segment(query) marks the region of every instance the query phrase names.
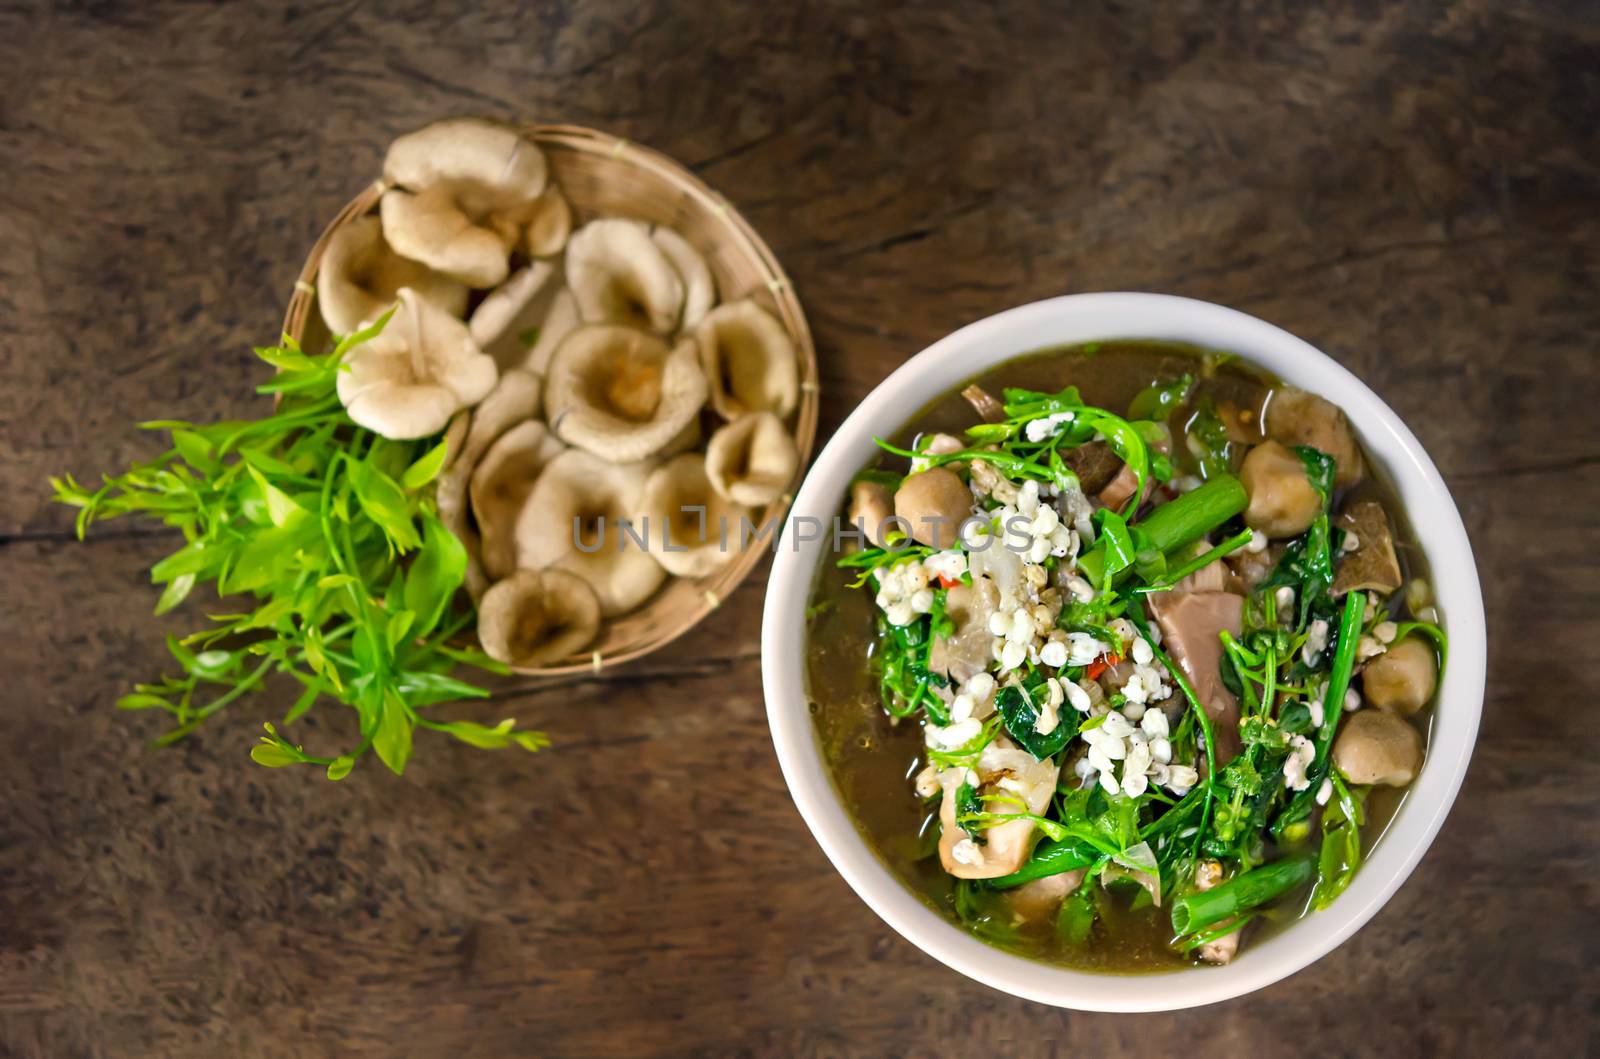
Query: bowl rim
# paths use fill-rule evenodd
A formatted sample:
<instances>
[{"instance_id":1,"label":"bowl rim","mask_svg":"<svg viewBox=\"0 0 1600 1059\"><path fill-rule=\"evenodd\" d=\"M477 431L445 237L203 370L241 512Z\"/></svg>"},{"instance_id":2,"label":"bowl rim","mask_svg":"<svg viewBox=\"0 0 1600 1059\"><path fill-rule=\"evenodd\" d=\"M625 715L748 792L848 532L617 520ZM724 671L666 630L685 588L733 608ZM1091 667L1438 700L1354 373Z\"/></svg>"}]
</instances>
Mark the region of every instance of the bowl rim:
<instances>
[{"instance_id":1,"label":"bowl rim","mask_svg":"<svg viewBox=\"0 0 1600 1059\"><path fill-rule=\"evenodd\" d=\"M781 495L758 510L761 525L781 519L815 444L820 402L820 378L813 334L793 283L771 247L738 208L685 165L657 149L599 130L575 124L508 122L545 151L586 156L648 172L672 188L741 251L754 266L773 305L771 310L795 344L799 393L794 411L782 417L797 448L797 466ZM724 603L752 574L761 561L760 548L752 546L722 567L701 577L679 578L697 589L691 604L676 608L645 635L603 654L598 646L544 666L511 665L511 672L525 676L550 677L593 673L654 653L687 634ZM313 244L297 276L285 311L282 334L302 341L316 304L316 276L331 239L341 228L373 212L387 186L381 177L372 181L340 209ZM659 591L637 609L617 618L633 620L662 601ZM750 297L758 288L752 287L739 297Z\"/></svg>"},{"instance_id":2,"label":"bowl rim","mask_svg":"<svg viewBox=\"0 0 1600 1059\"><path fill-rule=\"evenodd\" d=\"M1418 440L1393 411L1347 368L1289 332L1243 312L1212 303L1166 294L1107 292L1067 295L1019 306L966 325L910 358L864 398L826 444L804 480L776 544L764 607L761 643L762 671L769 726L785 781L814 838L849 885L889 925L927 954L970 977L1009 994L1056 1006L1111 1012L1171 1010L1218 1002L1265 987L1313 963L1364 926L1403 883L1435 839L1464 779L1482 713L1486 635L1480 583L1466 530L1446 484ZM1435 591L1451 637L1450 665L1441 679L1424 767L1349 889L1328 909L1312 914L1246 950L1231 965L1126 976L1071 970L1018 956L980 941L943 917L905 886L866 844L836 792L814 733L806 692L804 615L822 545L798 532L797 518L834 516L848 482L870 452L874 424L902 425L912 410L995 364L1054 344L1120 338L1188 341L1205 348L1236 352L1286 381L1327 397L1347 412L1369 454L1389 475L1428 555Z\"/></svg>"}]
</instances>

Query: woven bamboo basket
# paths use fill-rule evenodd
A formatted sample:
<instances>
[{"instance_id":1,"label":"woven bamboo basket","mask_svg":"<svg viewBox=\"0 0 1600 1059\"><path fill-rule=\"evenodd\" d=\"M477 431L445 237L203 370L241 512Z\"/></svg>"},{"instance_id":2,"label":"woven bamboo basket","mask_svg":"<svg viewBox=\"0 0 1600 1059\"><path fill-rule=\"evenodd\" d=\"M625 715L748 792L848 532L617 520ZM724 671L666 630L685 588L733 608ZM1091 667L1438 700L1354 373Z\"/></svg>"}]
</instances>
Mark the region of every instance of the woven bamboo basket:
<instances>
[{"instance_id":1,"label":"woven bamboo basket","mask_svg":"<svg viewBox=\"0 0 1600 1059\"><path fill-rule=\"evenodd\" d=\"M595 130L568 125L532 125L522 131L543 149L552 179L558 183L573 207L574 227L598 216L627 217L674 228L704 256L716 280L720 302L750 297L774 313L790 335L799 356L800 400L790 419L802 474L812 452L818 416L818 377L814 341L791 283L766 244L737 210L685 168L659 152ZM756 542L713 575L697 579L672 578L638 610L603 623L597 641L582 654L545 667L515 669L529 675L555 675L597 670L651 653L685 634L729 596L759 562L770 538ZM309 349L322 349L331 338L316 306L315 283L319 265L333 232L374 210L383 189L377 181L348 203L314 245L297 280L286 314L283 331ZM795 484L761 513L760 527L775 526L785 515Z\"/></svg>"}]
</instances>

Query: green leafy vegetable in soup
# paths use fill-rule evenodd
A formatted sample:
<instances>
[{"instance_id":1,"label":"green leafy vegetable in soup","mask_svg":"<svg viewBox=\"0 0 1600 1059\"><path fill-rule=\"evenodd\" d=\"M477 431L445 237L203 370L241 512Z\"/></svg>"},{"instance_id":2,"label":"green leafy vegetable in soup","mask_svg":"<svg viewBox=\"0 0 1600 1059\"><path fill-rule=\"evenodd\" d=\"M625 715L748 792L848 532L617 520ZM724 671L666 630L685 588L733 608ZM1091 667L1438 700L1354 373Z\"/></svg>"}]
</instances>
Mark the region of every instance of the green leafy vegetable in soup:
<instances>
[{"instance_id":1,"label":"green leafy vegetable in soup","mask_svg":"<svg viewBox=\"0 0 1600 1059\"><path fill-rule=\"evenodd\" d=\"M892 868L936 907L989 942L1057 963L1121 971L1229 961L1253 934L1337 901L1422 762L1420 713L1436 685L1445 642L1421 560L1391 491L1365 469L1340 479L1334 456L1296 440L1350 427L1335 407L1295 393L1294 414L1318 418L1314 426L1261 412L1284 387L1233 360L1166 344L1111 342L1047 352L1002 367L940 402L881 444L882 457L861 476L892 496L910 473L943 466L967 484L971 504L938 513L961 524L944 549L890 531L821 569L811 619L811 689L819 731L844 800Z\"/></svg>"}]
</instances>

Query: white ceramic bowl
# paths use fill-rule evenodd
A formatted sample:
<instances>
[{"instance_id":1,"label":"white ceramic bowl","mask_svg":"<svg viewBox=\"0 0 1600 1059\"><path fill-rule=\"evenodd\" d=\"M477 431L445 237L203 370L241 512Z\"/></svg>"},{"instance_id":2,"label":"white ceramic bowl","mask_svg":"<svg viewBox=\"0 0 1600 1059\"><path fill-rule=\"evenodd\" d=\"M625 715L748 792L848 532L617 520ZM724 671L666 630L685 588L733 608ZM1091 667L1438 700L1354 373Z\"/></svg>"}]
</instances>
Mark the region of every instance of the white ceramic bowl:
<instances>
[{"instance_id":1,"label":"white ceramic bowl","mask_svg":"<svg viewBox=\"0 0 1600 1059\"><path fill-rule=\"evenodd\" d=\"M1066 296L1015 308L964 327L912 358L866 397L823 449L803 483L778 543L764 608L761 652L769 724L786 781L802 815L824 851L852 888L899 933L937 960L996 989L1040 1002L1070 1008L1119 1012L1175 1009L1220 1001L1264 987L1312 963L1357 931L1403 883L1438 832L1464 777L1479 724L1485 680L1485 626L1479 582L1465 528L1438 471L1407 426L1353 374L1305 342L1275 326L1229 308L1179 297L1136 293L1099 293ZM795 531L800 517L828 520L841 510L849 479L874 455L873 437L898 430L917 409L996 364L1044 346L1119 338L1171 340L1237 353L1285 380L1329 399L1347 412L1367 450L1392 479L1431 564L1437 599L1450 637L1449 663L1441 685L1425 765L1394 819L1347 891L1329 909L1312 914L1268 939L1254 938L1231 965L1134 976L1102 975L1049 966L990 947L934 912L900 882L866 844L840 801L815 736L806 696L806 606L813 578L828 542Z\"/></svg>"}]
</instances>

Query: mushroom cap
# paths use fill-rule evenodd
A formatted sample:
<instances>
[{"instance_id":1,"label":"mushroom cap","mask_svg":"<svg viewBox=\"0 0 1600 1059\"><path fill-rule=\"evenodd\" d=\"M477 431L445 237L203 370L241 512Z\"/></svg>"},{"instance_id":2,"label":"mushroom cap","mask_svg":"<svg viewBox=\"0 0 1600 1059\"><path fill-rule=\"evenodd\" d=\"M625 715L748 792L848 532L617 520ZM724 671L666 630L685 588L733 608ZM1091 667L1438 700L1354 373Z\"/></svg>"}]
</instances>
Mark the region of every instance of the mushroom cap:
<instances>
[{"instance_id":1,"label":"mushroom cap","mask_svg":"<svg viewBox=\"0 0 1600 1059\"><path fill-rule=\"evenodd\" d=\"M690 419L678 433L674 435L657 455L658 459L664 460L688 451L695 450L704 451L706 438L702 427L700 415L696 415Z\"/></svg>"},{"instance_id":2,"label":"mushroom cap","mask_svg":"<svg viewBox=\"0 0 1600 1059\"><path fill-rule=\"evenodd\" d=\"M1252 448L1241 465L1239 477L1250 501L1242 518L1247 525L1273 538L1291 537L1306 531L1322 509L1322 501L1299 456L1278 442L1269 440Z\"/></svg>"},{"instance_id":3,"label":"mushroom cap","mask_svg":"<svg viewBox=\"0 0 1600 1059\"><path fill-rule=\"evenodd\" d=\"M1353 784L1370 785L1405 786L1415 778L1424 758L1421 734L1405 719L1381 709L1361 709L1346 718L1339 729L1332 752L1333 761Z\"/></svg>"},{"instance_id":4,"label":"mushroom cap","mask_svg":"<svg viewBox=\"0 0 1600 1059\"><path fill-rule=\"evenodd\" d=\"M706 386L692 338L672 348L655 335L618 325L587 325L574 330L560 345L548 365L545 398L546 417L564 440L615 463L630 463L658 453L680 434L705 402Z\"/></svg>"},{"instance_id":5,"label":"mushroom cap","mask_svg":"<svg viewBox=\"0 0 1600 1059\"><path fill-rule=\"evenodd\" d=\"M716 286L714 277L703 256L681 235L672 229L658 226L652 230L651 237L666 256L683 282L684 296L679 328L686 331L696 326L716 302Z\"/></svg>"},{"instance_id":6,"label":"mushroom cap","mask_svg":"<svg viewBox=\"0 0 1600 1059\"><path fill-rule=\"evenodd\" d=\"M543 422L526 420L503 432L488 448L471 473L470 484L471 504L481 538L481 562L486 575L495 580L508 576L516 567L516 526L523 506L538 476L546 465L566 449Z\"/></svg>"},{"instance_id":7,"label":"mushroom cap","mask_svg":"<svg viewBox=\"0 0 1600 1059\"><path fill-rule=\"evenodd\" d=\"M1422 709L1432 698L1437 687L1438 669L1435 649L1420 637L1413 634L1393 644L1382 654L1373 659L1362 672L1362 690L1369 704L1382 709L1408 716Z\"/></svg>"},{"instance_id":8,"label":"mushroom cap","mask_svg":"<svg viewBox=\"0 0 1600 1059\"><path fill-rule=\"evenodd\" d=\"M468 322L469 332L483 351L493 357L504 372L525 362L532 343L528 340L530 330L535 330L548 311L560 287L557 281L557 267L548 262L537 261L513 274L488 294L473 312Z\"/></svg>"},{"instance_id":9,"label":"mushroom cap","mask_svg":"<svg viewBox=\"0 0 1600 1059\"><path fill-rule=\"evenodd\" d=\"M1283 388L1275 392L1266 410L1264 427L1268 436L1287 445L1304 445L1317 449L1335 459L1335 485L1341 489L1354 485L1364 477L1365 465L1355 433L1345 413L1335 405L1318 395L1292 388Z\"/></svg>"},{"instance_id":10,"label":"mushroom cap","mask_svg":"<svg viewBox=\"0 0 1600 1059\"><path fill-rule=\"evenodd\" d=\"M588 646L598 634L601 608L592 588L578 576L559 570L518 570L486 590L478 604L477 633L485 652L495 659L512 665L537 666L559 661Z\"/></svg>"},{"instance_id":11,"label":"mushroom cap","mask_svg":"<svg viewBox=\"0 0 1600 1059\"><path fill-rule=\"evenodd\" d=\"M394 301L399 288L409 287L456 317L465 312L468 288L418 262L397 255L384 238L380 220L374 216L362 216L336 230L330 238L317 271L317 306L332 333L345 336L358 330L363 321L377 319Z\"/></svg>"},{"instance_id":12,"label":"mushroom cap","mask_svg":"<svg viewBox=\"0 0 1600 1059\"><path fill-rule=\"evenodd\" d=\"M607 461L576 447L560 454L547 464L528 495L516 526L517 566L535 569L550 567L566 570L583 578L596 592L603 616L610 617L631 610L650 596L666 577L665 572L645 548L643 529L631 526L651 468L647 463L618 464Z\"/></svg>"},{"instance_id":13,"label":"mushroom cap","mask_svg":"<svg viewBox=\"0 0 1600 1059\"><path fill-rule=\"evenodd\" d=\"M647 528L651 556L670 574L691 578L705 576L722 567L740 551L742 519L748 519L751 509L726 499L715 492L706 473L705 455L692 452L678 455L650 473L640 499L638 522Z\"/></svg>"},{"instance_id":14,"label":"mushroom cap","mask_svg":"<svg viewBox=\"0 0 1600 1059\"><path fill-rule=\"evenodd\" d=\"M538 200L528 220L524 236L524 249L531 258L548 258L560 254L565 247L571 233L573 219L570 203L557 185L550 182Z\"/></svg>"},{"instance_id":15,"label":"mushroom cap","mask_svg":"<svg viewBox=\"0 0 1600 1059\"><path fill-rule=\"evenodd\" d=\"M544 314L537 324L538 331L534 343L526 352L522 367L529 371L544 374L548 371L549 363L555 351L570 333L579 326L580 320L576 302L570 290L563 285L554 294Z\"/></svg>"},{"instance_id":16,"label":"mushroom cap","mask_svg":"<svg viewBox=\"0 0 1600 1059\"><path fill-rule=\"evenodd\" d=\"M623 324L667 335L677 330L684 302L684 282L646 224L632 220L614 218L592 221L573 233L568 241L565 260L568 282L584 322Z\"/></svg>"},{"instance_id":17,"label":"mushroom cap","mask_svg":"<svg viewBox=\"0 0 1600 1059\"><path fill-rule=\"evenodd\" d=\"M863 479L855 482L851 487L848 517L853 526L857 527L872 545L882 548L886 546L887 531L892 528L888 520L894 515L892 495L883 483Z\"/></svg>"},{"instance_id":18,"label":"mushroom cap","mask_svg":"<svg viewBox=\"0 0 1600 1059\"><path fill-rule=\"evenodd\" d=\"M336 392L353 421L386 437L399 440L423 437L442 432L456 412L481 400L495 385L499 373L493 360L478 349L464 323L407 287L397 291L395 312L379 335L350 349L344 361L349 370L338 373Z\"/></svg>"},{"instance_id":19,"label":"mushroom cap","mask_svg":"<svg viewBox=\"0 0 1600 1059\"><path fill-rule=\"evenodd\" d=\"M507 277L509 253L534 213L547 181L546 163L537 146L507 125L474 117L442 120L392 142L384 163L384 180L392 186L380 199L383 232L396 251L474 288L494 287Z\"/></svg>"},{"instance_id":20,"label":"mushroom cap","mask_svg":"<svg viewBox=\"0 0 1600 1059\"><path fill-rule=\"evenodd\" d=\"M459 438L451 443L446 462L435 483L435 500L441 519L450 530L467 545L469 556L474 564L482 564L482 543L477 528L468 516L470 480L483 455L500 436L517 423L535 417L540 406L541 384L539 377L520 370L505 372L490 393L473 410L460 412L451 422L446 440L459 433Z\"/></svg>"},{"instance_id":21,"label":"mushroom cap","mask_svg":"<svg viewBox=\"0 0 1600 1059\"><path fill-rule=\"evenodd\" d=\"M941 549L951 547L958 539L961 525L973 512L973 494L957 474L945 467L938 466L907 476L894 495L894 514L909 526L911 537L919 543Z\"/></svg>"},{"instance_id":22,"label":"mushroom cap","mask_svg":"<svg viewBox=\"0 0 1600 1059\"><path fill-rule=\"evenodd\" d=\"M770 412L752 412L740 416L713 433L706 452L707 473L714 489L723 496L737 503L760 507L780 497L788 487L798 467L799 457L794 440L778 417Z\"/></svg>"},{"instance_id":23,"label":"mushroom cap","mask_svg":"<svg viewBox=\"0 0 1600 1059\"><path fill-rule=\"evenodd\" d=\"M710 401L717 412L730 420L747 411L766 411L785 417L798 401L798 363L794 344L778 320L756 303L747 299L718 306L707 314L695 328L710 388Z\"/></svg>"}]
</instances>

